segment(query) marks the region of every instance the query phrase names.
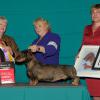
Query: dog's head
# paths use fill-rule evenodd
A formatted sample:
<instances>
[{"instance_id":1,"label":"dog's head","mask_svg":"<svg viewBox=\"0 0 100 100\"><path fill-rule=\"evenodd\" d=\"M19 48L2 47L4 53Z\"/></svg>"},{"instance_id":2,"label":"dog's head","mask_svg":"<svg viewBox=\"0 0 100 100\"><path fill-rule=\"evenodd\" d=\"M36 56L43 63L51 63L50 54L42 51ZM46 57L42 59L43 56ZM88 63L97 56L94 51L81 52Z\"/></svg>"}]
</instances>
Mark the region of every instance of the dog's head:
<instances>
[{"instance_id":1,"label":"dog's head","mask_svg":"<svg viewBox=\"0 0 100 100\"><path fill-rule=\"evenodd\" d=\"M84 58L84 59L86 62L90 62L92 65L95 59L95 54L92 52L88 53Z\"/></svg>"},{"instance_id":2,"label":"dog's head","mask_svg":"<svg viewBox=\"0 0 100 100\"><path fill-rule=\"evenodd\" d=\"M21 55L17 56L16 61L17 62L21 63L24 62L28 62L32 60L32 59L35 60L36 60L34 54L30 51L32 50L29 49L21 51Z\"/></svg>"}]
</instances>

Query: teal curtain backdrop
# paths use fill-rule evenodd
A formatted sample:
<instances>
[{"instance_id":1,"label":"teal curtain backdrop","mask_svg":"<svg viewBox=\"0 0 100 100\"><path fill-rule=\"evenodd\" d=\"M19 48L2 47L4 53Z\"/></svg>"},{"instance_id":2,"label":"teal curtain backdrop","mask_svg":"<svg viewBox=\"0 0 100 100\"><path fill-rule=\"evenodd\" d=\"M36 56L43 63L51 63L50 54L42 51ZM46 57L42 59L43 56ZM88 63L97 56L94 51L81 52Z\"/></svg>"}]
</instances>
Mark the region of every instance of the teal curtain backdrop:
<instances>
[{"instance_id":1,"label":"teal curtain backdrop","mask_svg":"<svg viewBox=\"0 0 100 100\"><path fill-rule=\"evenodd\" d=\"M32 23L37 17L42 17L48 19L49 23L50 22L52 29L52 31L59 34L61 38L62 42L61 40L60 60L60 64L74 64L74 60L78 50L80 47L82 39L83 34L84 26L91 23L90 9L92 4L100 3L100 0L0 0L0 16L5 16L8 20L8 25L6 34L7 34L13 37L21 50L26 49L36 37ZM16 81L19 82L28 82L28 79L26 75L26 69L24 65L16 65Z\"/></svg>"}]
</instances>

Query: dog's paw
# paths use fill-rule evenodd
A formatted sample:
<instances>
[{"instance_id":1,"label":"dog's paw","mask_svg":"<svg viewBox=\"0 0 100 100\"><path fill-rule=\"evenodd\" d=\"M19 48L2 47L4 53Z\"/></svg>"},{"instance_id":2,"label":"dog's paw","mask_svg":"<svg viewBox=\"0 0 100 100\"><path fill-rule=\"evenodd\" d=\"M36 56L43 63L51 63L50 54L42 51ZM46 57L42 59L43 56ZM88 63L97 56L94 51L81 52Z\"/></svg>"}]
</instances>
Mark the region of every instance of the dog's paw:
<instances>
[{"instance_id":1,"label":"dog's paw","mask_svg":"<svg viewBox=\"0 0 100 100\"><path fill-rule=\"evenodd\" d=\"M29 85L33 86L37 85L38 81L39 80L30 80Z\"/></svg>"},{"instance_id":2,"label":"dog's paw","mask_svg":"<svg viewBox=\"0 0 100 100\"><path fill-rule=\"evenodd\" d=\"M80 84L76 82L72 82L72 85L77 86Z\"/></svg>"}]
</instances>

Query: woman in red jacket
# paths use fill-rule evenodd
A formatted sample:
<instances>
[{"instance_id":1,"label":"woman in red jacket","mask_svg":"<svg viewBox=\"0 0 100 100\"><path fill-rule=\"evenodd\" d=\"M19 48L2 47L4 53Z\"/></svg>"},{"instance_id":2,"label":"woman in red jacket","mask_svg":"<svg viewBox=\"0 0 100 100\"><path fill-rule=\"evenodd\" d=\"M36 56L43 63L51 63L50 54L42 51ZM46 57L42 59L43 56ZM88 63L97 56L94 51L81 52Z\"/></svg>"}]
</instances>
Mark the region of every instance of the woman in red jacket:
<instances>
[{"instance_id":1,"label":"woman in red jacket","mask_svg":"<svg viewBox=\"0 0 100 100\"><path fill-rule=\"evenodd\" d=\"M84 34L83 38L82 45L100 45L100 4L94 4L96 5L92 6L91 12L92 16L92 24L85 27ZM92 78L87 78L86 81L88 88L89 91L91 96L93 96L93 99L96 100L100 100L100 79Z\"/></svg>"}]
</instances>

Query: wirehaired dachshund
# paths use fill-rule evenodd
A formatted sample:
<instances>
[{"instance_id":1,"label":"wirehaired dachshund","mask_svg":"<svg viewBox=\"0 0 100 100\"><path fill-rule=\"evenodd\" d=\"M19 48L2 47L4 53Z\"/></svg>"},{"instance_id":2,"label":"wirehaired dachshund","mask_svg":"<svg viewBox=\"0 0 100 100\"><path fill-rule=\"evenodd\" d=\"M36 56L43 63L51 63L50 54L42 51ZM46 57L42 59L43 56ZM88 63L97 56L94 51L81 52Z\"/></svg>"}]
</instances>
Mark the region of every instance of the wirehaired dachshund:
<instances>
[{"instance_id":1,"label":"wirehaired dachshund","mask_svg":"<svg viewBox=\"0 0 100 100\"><path fill-rule=\"evenodd\" d=\"M26 62L27 69L27 73L30 79L30 85L37 85L38 82L41 81L55 82L61 80L65 80L71 78L72 80L72 85L76 85L75 86L79 85L79 77L75 76L77 75L77 73L74 67L73 66L69 67L68 65L57 65L47 64L43 64L36 60L36 59L33 53L29 50L25 50L21 52L23 53L21 54L25 55L21 58L19 57L17 60L17 62Z\"/></svg>"}]
</instances>

